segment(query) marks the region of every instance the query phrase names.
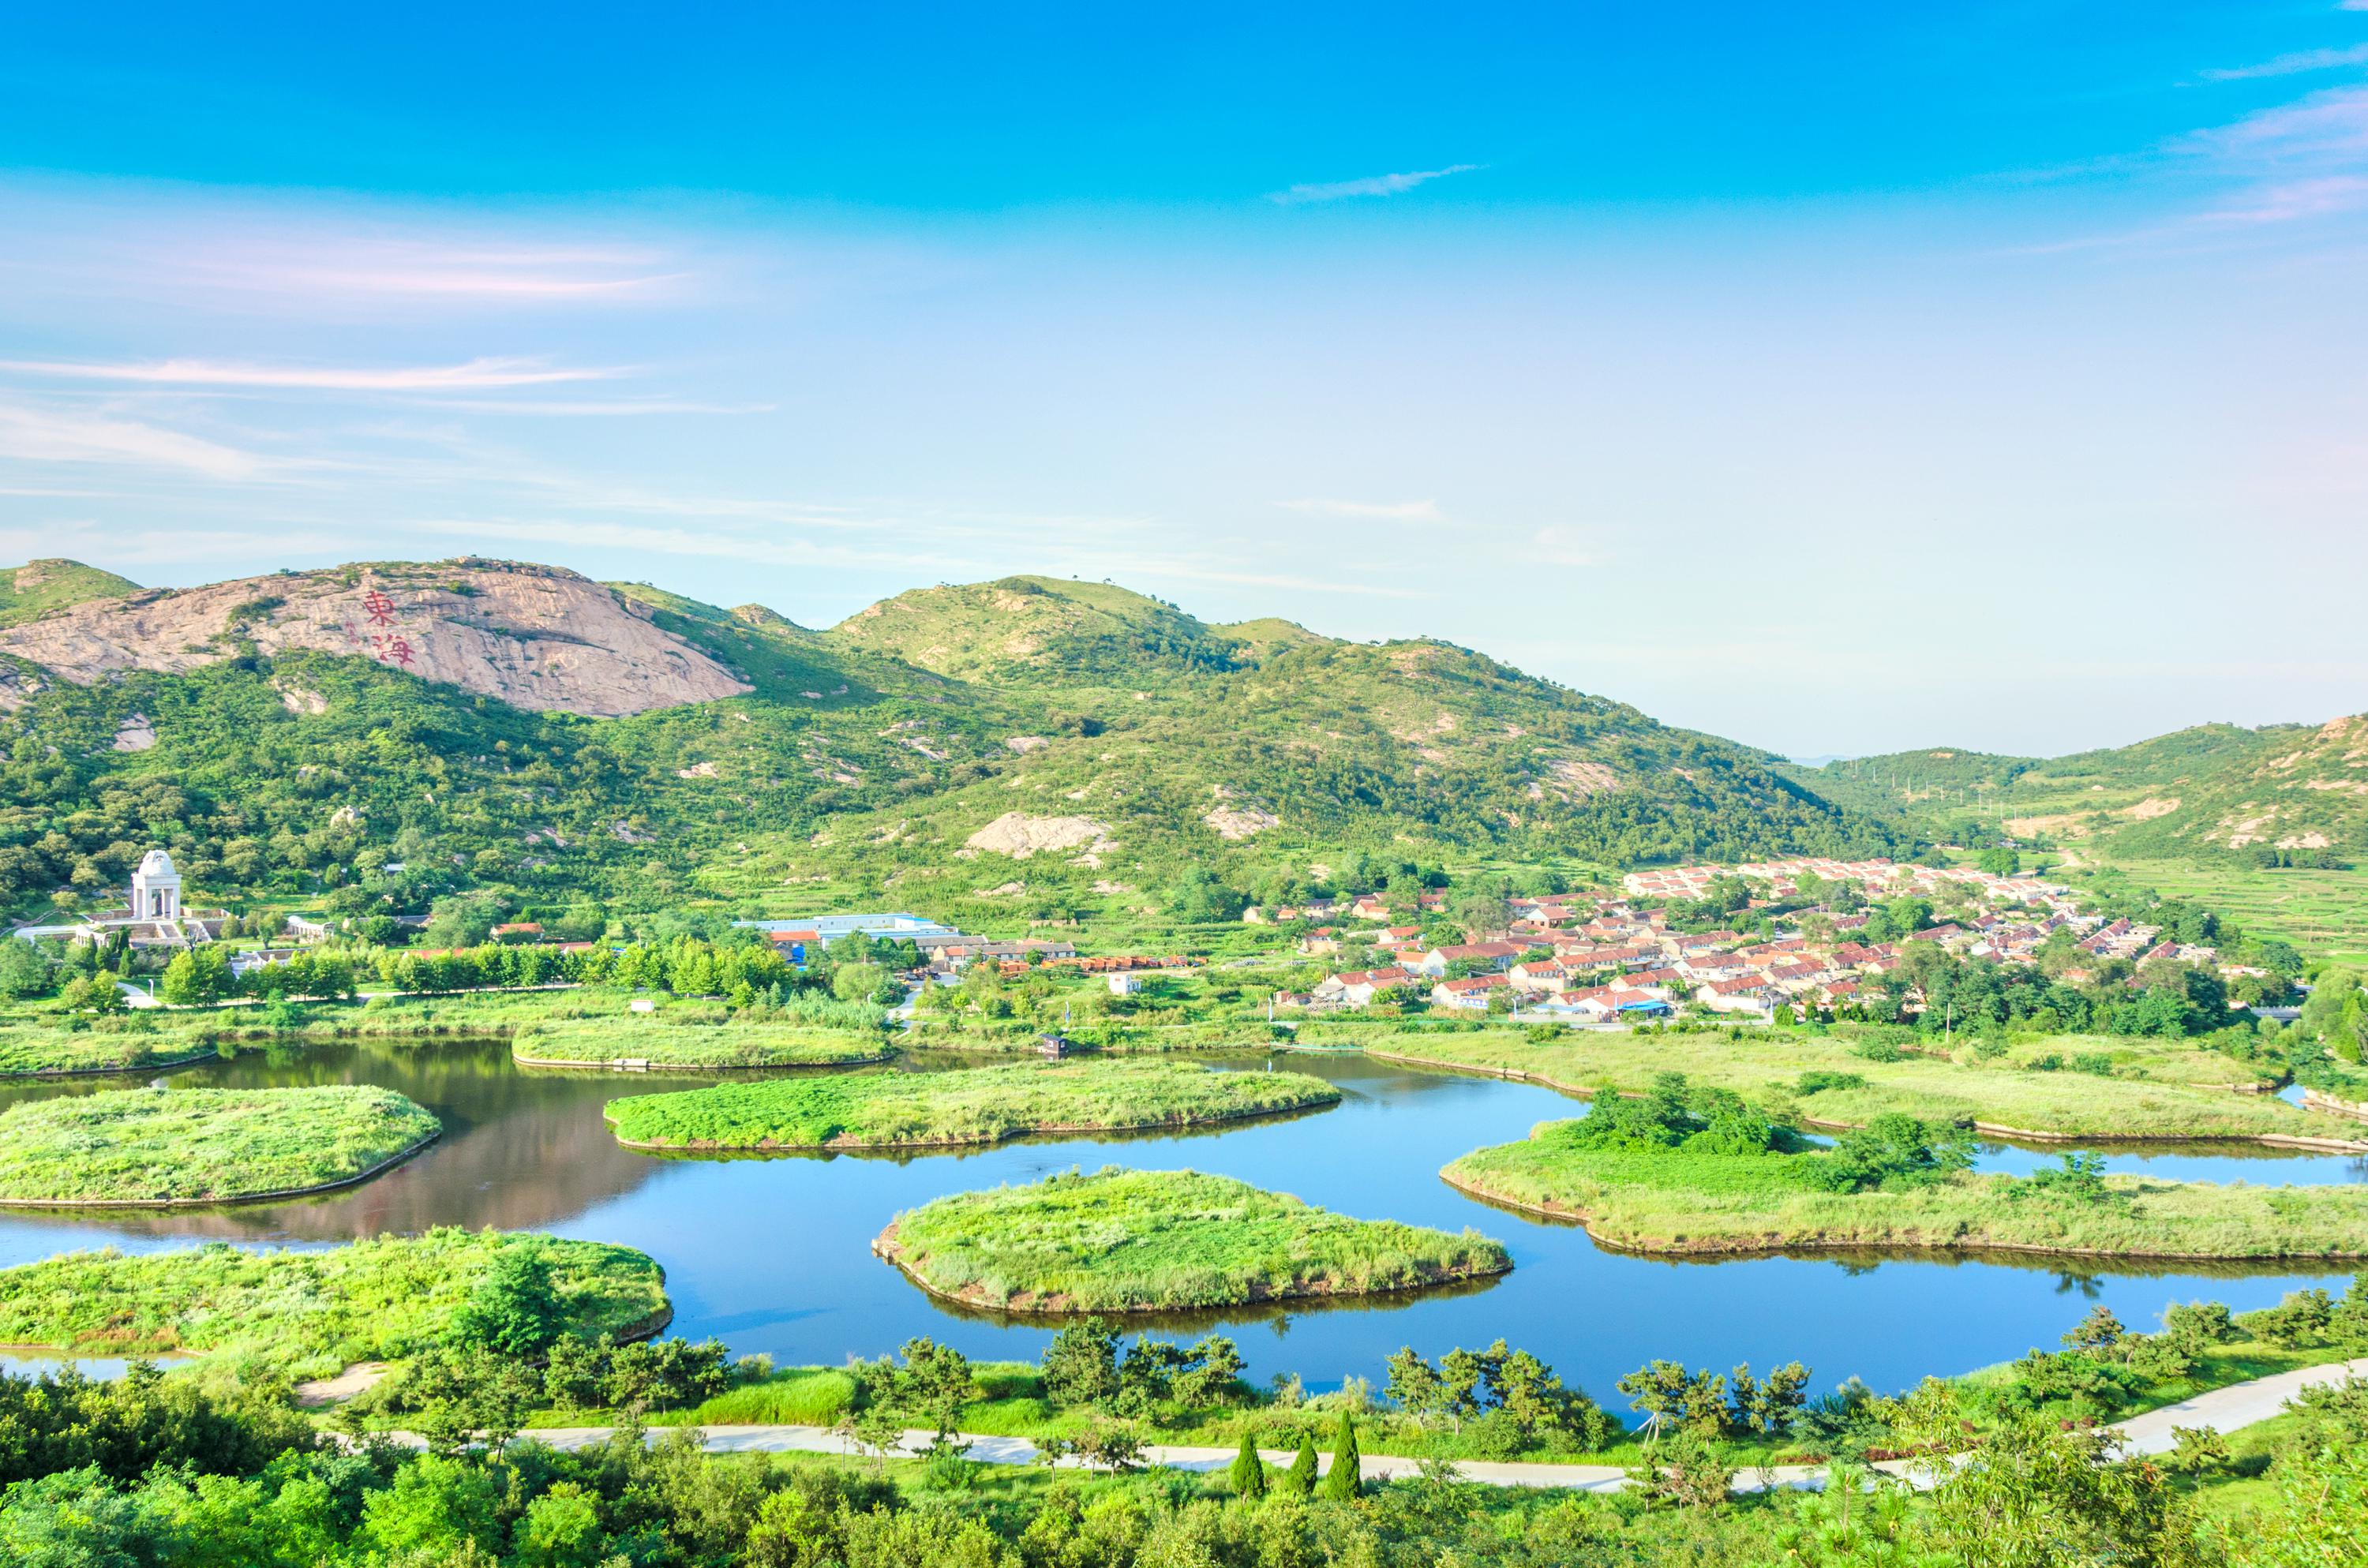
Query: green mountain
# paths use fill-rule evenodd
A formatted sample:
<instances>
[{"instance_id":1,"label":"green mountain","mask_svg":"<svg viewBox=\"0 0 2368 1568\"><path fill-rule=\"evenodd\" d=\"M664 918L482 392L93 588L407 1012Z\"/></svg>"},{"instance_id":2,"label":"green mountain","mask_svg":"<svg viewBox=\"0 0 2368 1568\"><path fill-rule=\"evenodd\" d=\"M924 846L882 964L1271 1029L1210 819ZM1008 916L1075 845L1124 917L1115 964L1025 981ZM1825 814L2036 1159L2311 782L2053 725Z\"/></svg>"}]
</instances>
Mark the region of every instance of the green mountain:
<instances>
[{"instance_id":1,"label":"green mountain","mask_svg":"<svg viewBox=\"0 0 2368 1568\"><path fill-rule=\"evenodd\" d=\"M90 600L118 597L138 591L138 585L126 578L72 561L53 558L33 561L14 569L0 568L0 626L11 625Z\"/></svg>"},{"instance_id":2,"label":"green mountain","mask_svg":"<svg viewBox=\"0 0 2368 1568\"><path fill-rule=\"evenodd\" d=\"M2368 848L2368 719L2344 717L2324 726L2205 724L2127 745L2048 758L2009 756L1944 748L1847 760L1811 769L1787 764L1786 776L1831 801L1945 836L1967 822L1999 827L2015 836L2088 842L2124 857L2194 856L2237 851L2250 858L2276 849L2303 855Z\"/></svg>"},{"instance_id":3,"label":"green mountain","mask_svg":"<svg viewBox=\"0 0 2368 1568\"><path fill-rule=\"evenodd\" d=\"M1211 627L1174 606L1109 585L1026 577L905 593L820 631L753 606L726 610L641 585L601 585L543 566L470 560L375 563L95 599L1 633L0 897L21 911L110 889L149 843L167 843L195 887L231 898L274 892L353 912L416 910L442 893L487 887L530 906L590 896L643 907L704 897L751 909L882 897L980 919L1130 906L1206 870L1245 891L1363 854L1382 862L1584 862L1607 869L1664 856L1896 851L1905 835L1785 778L1767 754L1682 730L1437 641L1349 644L1280 620Z\"/></svg>"}]
</instances>

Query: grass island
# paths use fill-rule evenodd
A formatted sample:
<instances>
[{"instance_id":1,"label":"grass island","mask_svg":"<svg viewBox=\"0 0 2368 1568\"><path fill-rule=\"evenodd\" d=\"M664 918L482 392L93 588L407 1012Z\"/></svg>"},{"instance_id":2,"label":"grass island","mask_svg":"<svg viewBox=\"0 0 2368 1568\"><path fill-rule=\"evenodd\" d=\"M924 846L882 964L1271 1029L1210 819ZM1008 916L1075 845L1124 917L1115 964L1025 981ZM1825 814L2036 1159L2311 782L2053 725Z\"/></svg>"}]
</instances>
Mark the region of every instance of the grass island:
<instances>
[{"instance_id":1,"label":"grass island","mask_svg":"<svg viewBox=\"0 0 2368 1568\"><path fill-rule=\"evenodd\" d=\"M1338 1102L1339 1091L1319 1078L1298 1073L1222 1072L1185 1062L1087 1061L1021 1063L937 1073L894 1073L763 1081L611 1101L604 1113L620 1141L635 1148L718 1151L895 1148L985 1144L1023 1135L1170 1129L1287 1113Z\"/></svg>"},{"instance_id":2,"label":"grass island","mask_svg":"<svg viewBox=\"0 0 2368 1568\"><path fill-rule=\"evenodd\" d=\"M1352 1219L1226 1177L1189 1171L1137 1171L1110 1167L1091 1175L1071 1172L1031 1184L949 1196L899 1215L874 1242L874 1249L932 1293L964 1304L1020 1312L1061 1313L1154 1312L1237 1305L1267 1301L1394 1292L1504 1272L1512 1265L1502 1244L1467 1230L1460 1235L1396 1222Z\"/></svg>"},{"instance_id":3,"label":"grass island","mask_svg":"<svg viewBox=\"0 0 2368 1568\"><path fill-rule=\"evenodd\" d=\"M70 1076L153 1070L211 1058L218 1054L216 1044L180 1033L158 1031L104 1031L40 1020L0 1023L0 1078Z\"/></svg>"},{"instance_id":4,"label":"grass island","mask_svg":"<svg viewBox=\"0 0 2368 1568\"><path fill-rule=\"evenodd\" d=\"M1600 1099L1588 1118L1540 1124L1526 1141L1478 1150L1447 1165L1441 1176L1463 1191L1517 1210L1580 1221L1600 1244L1642 1253L1694 1255L1814 1249L1989 1250L2193 1261L2356 1260L2368 1256L2368 1192L2355 1187L2222 1185L2108 1176L2097 1156L2067 1155L2064 1167L2022 1177L1972 1173L1971 1134L1890 1112L1847 1134L1830 1150L1812 1149L1729 1091L1691 1085L1670 1074L1640 1099Z\"/></svg>"},{"instance_id":5,"label":"grass island","mask_svg":"<svg viewBox=\"0 0 2368 1568\"><path fill-rule=\"evenodd\" d=\"M520 1065L611 1069L700 1071L864 1064L886 1061L894 1050L883 1034L818 1027L758 1024L676 1023L630 1017L621 1019L575 1019L530 1024L513 1038L512 1056Z\"/></svg>"},{"instance_id":6,"label":"grass island","mask_svg":"<svg viewBox=\"0 0 2368 1568\"><path fill-rule=\"evenodd\" d=\"M407 1158L440 1134L437 1117L398 1092L370 1086L333 1085L265 1090L142 1088L108 1091L23 1103L0 1115L0 1205L142 1207L224 1202L285 1196L349 1185Z\"/></svg>"},{"instance_id":7,"label":"grass island","mask_svg":"<svg viewBox=\"0 0 2368 1568\"><path fill-rule=\"evenodd\" d=\"M2112 1075L2033 1068L2028 1051L1987 1062L1968 1044L1947 1055L1937 1051L1870 1055L1841 1037L1763 1028L1738 1041L1713 1034L1574 1031L1565 1041L1540 1044L1479 1035L1445 1035L1371 1051L1377 1058L1512 1077L1588 1096L1642 1094L1656 1075L1675 1066L1697 1082L1727 1089L1823 1128L1847 1128L1895 1112L1938 1123L1959 1122L2000 1137L2069 1141L2251 1141L2277 1146L2356 1151L2368 1146L2368 1127L2235 1087L2236 1064L2181 1042L2119 1041Z\"/></svg>"},{"instance_id":8,"label":"grass island","mask_svg":"<svg viewBox=\"0 0 2368 1568\"><path fill-rule=\"evenodd\" d=\"M73 1253L0 1270L0 1343L110 1356L178 1352L226 1359L249 1369L311 1376L351 1363L412 1355L442 1338L455 1312L475 1294L500 1254L514 1248L535 1248L546 1265L562 1325L583 1336L638 1337L660 1331L670 1315L662 1270L648 1256L622 1245L446 1226L414 1237L383 1236L322 1250L250 1250L223 1244L135 1256L107 1249Z\"/></svg>"}]
</instances>

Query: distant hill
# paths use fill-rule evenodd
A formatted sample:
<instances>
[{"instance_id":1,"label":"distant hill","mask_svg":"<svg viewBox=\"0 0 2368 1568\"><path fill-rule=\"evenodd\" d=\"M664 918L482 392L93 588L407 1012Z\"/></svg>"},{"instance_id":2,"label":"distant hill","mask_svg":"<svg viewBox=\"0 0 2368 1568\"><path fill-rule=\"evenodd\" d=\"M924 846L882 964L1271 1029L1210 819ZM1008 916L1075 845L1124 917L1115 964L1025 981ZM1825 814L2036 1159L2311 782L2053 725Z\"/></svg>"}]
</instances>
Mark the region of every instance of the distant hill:
<instances>
[{"instance_id":1,"label":"distant hill","mask_svg":"<svg viewBox=\"0 0 2368 1568\"><path fill-rule=\"evenodd\" d=\"M2258 743L2229 750L2219 767L2197 769L2156 802L2158 808L2123 832L2119 842L2127 853L2211 846L2218 849L2368 852L2368 714L2338 718L2316 729L2290 725L2253 733Z\"/></svg>"},{"instance_id":2,"label":"distant hill","mask_svg":"<svg viewBox=\"0 0 2368 1568\"><path fill-rule=\"evenodd\" d=\"M0 627L9 626L93 599L111 597L138 591L138 585L126 578L69 560L40 559L14 568L0 567Z\"/></svg>"},{"instance_id":3,"label":"distant hill","mask_svg":"<svg viewBox=\"0 0 2368 1568\"><path fill-rule=\"evenodd\" d=\"M2368 850L2368 719L2344 718L2322 726L2206 724L2123 746L2052 758L2021 757L1941 748L1854 759L1815 768L1788 765L1787 777L1835 801L1941 834L1967 820L1995 824L2019 837L2093 842L2124 857L2287 851Z\"/></svg>"},{"instance_id":4,"label":"distant hill","mask_svg":"<svg viewBox=\"0 0 2368 1568\"><path fill-rule=\"evenodd\" d=\"M1612 867L1659 857L1897 851L1908 836L1783 776L1768 754L1683 730L1440 642L1349 644L1275 619L1224 628L1112 585L1027 577L904 593L821 631L754 606L728 610L638 584L605 585L531 563L464 559L283 574L176 592L129 589L0 631L0 719L21 741L0 765L0 897L27 908L60 886L110 886L146 843L165 840L198 887L301 893L348 910L415 909L439 892L486 886L531 903L591 895L647 903L702 897L770 904L882 895L940 906L1000 896L1054 913L1093 908L1205 869L1245 889L1364 853L1384 861L1542 860Z\"/></svg>"}]
</instances>

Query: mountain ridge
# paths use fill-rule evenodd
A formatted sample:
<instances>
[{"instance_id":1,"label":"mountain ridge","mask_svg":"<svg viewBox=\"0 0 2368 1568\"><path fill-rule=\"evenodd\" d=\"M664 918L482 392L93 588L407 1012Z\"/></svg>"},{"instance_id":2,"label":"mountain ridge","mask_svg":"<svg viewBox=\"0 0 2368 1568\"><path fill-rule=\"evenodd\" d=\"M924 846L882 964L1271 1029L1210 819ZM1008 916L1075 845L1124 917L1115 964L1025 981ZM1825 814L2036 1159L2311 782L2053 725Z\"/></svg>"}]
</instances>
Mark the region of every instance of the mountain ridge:
<instances>
[{"instance_id":1,"label":"mountain ridge","mask_svg":"<svg viewBox=\"0 0 2368 1568\"><path fill-rule=\"evenodd\" d=\"M16 904L111 886L140 846L165 841L196 885L309 892L348 910L415 908L434 896L484 887L535 897L769 898L766 889L824 885L944 903L1018 885L1032 909L1069 913L1196 871L1248 886L1365 852L1410 862L1479 857L1613 866L1657 857L1900 851L1907 837L1780 776L1769 753L1659 723L1630 705L1566 688L1445 642L1344 642L1280 620L1212 627L1175 606L1112 585L1038 577L911 590L817 631L755 606L728 610L643 584L604 584L552 568L466 557L435 563L375 562L89 601L0 631L10 687L0 813L0 896ZM417 629L407 664L379 640ZM372 593L395 626L370 627Z\"/></svg>"}]
</instances>

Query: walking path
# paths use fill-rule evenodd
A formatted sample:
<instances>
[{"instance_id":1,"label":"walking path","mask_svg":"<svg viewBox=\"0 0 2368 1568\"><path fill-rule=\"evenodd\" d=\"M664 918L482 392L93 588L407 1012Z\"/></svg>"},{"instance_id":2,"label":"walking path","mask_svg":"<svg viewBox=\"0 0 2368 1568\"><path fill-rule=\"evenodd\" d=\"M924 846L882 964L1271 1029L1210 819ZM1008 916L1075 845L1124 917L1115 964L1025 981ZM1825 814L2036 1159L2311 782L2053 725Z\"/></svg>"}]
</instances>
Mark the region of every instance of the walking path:
<instances>
[{"instance_id":1,"label":"walking path","mask_svg":"<svg viewBox=\"0 0 2368 1568\"><path fill-rule=\"evenodd\" d=\"M2368 1357L2273 1375L2219 1389L2112 1425L2127 1452L2141 1455L2167 1452L2174 1447L2173 1427L2209 1427L2224 1434L2277 1416L2287 1401L2307 1386L2338 1384L2353 1376L2368 1377ZM1628 1484L1624 1468L1608 1465L1463 1460L1454 1466L1462 1480L1490 1484L1610 1492ZM829 1427L784 1425L703 1426L702 1449L711 1453L802 1452L846 1455L852 1451L848 1440ZM1020 1467L1039 1462L1039 1449L1024 1437L957 1435L972 1461ZM1226 1468L1236 1455L1233 1448L1145 1445L1144 1462L1186 1471L1211 1471ZM1736 1488L1754 1491L1763 1484L1792 1487L1816 1485L1824 1472L1819 1465L1782 1465L1738 1471ZM521 1435L564 1449L582 1449L606 1441L616 1427L539 1428ZM1360 1472L1369 1482L1417 1475L1422 1461L1399 1456L1364 1455ZM899 1447L915 1455L932 1445L933 1432L909 1428ZM1269 1463L1286 1468L1294 1455L1291 1450L1261 1450ZM1872 1468L1905 1476L1909 1461L1885 1461ZM653 1442L672 1429L660 1427L649 1431ZM398 1440L418 1442L411 1434L396 1434ZM1329 1456L1320 1457L1320 1467L1328 1470Z\"/></svg>"}]
</instances>

